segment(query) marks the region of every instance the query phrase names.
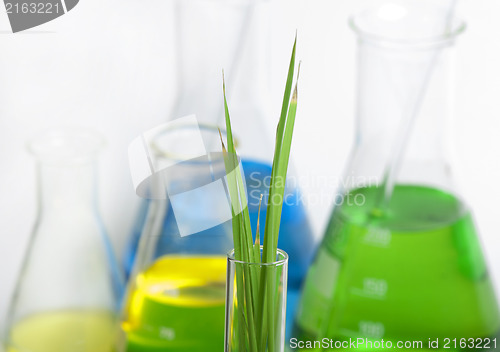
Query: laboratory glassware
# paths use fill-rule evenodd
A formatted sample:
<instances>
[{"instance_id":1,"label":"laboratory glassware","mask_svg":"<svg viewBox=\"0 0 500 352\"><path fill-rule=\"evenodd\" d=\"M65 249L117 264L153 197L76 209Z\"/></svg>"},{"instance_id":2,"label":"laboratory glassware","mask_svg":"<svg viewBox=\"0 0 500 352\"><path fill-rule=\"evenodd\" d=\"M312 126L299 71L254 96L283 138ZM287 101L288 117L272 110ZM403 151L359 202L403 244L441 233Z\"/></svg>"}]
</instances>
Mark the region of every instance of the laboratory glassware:
<instances>
[{"instance_id":1,"label":"laboratory glassware","mask_svg":"<svg viewBox=\"0 0 500 352\"><path fill-rule=\"evenodd\" d=\"M452 113L453 59L455 42L466 26L449 10L410 1L384 4L372 10L367 10L352 18L351 25L358 37L358 75L356 140L345 175L345 187L341 189L322 242L307 276L292 335L302 341L320 340L325 337L339 342L360 338L372 342L383 339L394 344L398 341L421 342L426 349L430 341L439 340L439 348L445 348L464 349L463 339L474 339L479 346L487 344L492 348L500 330L499 309L470 208L464 200L451 167L453 155L449 146L447 121ZM373 350L373 345L365 344L359 348Z\"/></svg>"},{"instance_id":2,"label":"laboratory glassware","mask_svg":"<svg viewBox=\"0 0 500 352\"><path fill-rule=\"evenodd\" d=\"M36 159L38 214L11 303L7 321L6 351L11 352L64 352L71 351L94 352L110 352L116 331L118 302L122 288L122 279L97 208L97 157L103 146L103 138L95 132L81 128L64 128L47 132L33 139L29 145L29 149Z\"/></svg>"},{"instance_id":3,"label":"laboratory glassware","mask_svg":"<svg viewBox=\"0 0 500 352\"><path fill-rule=\"evenodd\" d=\"M225 341L224 352L238 352L255 351L264 352L268 351L283 352L285 348L285 325L287 286L288 255L283 251L278 249L276 261L271 263L252 263L235 260L233 250L228 254L227 265L226 302ZM273 329L269 328L267 319L254 324L261 328L254 332L255 335L265 333L274 335L266 338L255 337L256 344L263 340L262 344L256 348L249 341L248 324L245 318L247 307L239 301L245 294L245 279L249 278L248 272L259 273L266 270L274 284L273 299L270 304L275 313L273 321L275 325ZM264 297L263 304L254 305L253 316L265 316L264 312L269 310L269 305Z\"/></svg>"},{"instance_id":4,"label":"laboratory glassware","mask_svg":"<svg viewBox=\"0 0 500 352\"><path fill-rule=\"evenodd\" d=\"M151 160L159 176L149 185L149 189L141 195L149 198L144 229L140 241L123 310L121 333L117 346L119 352L152 351L190 351L194 350L217 351L223 349L224 337L224 305L226 273L226 255L232 247L231 220L229 208L227 218L221 217L217 199L229 204L224 189L212 188L225 177L225 169L222 154L217 145L215 153L210 152L210 141L216 136L220 139L224 132L216 128L189 121L182 122L158 127L148 141ZM192 148L196 143L198 137L203 145L204 155L197 155ZM165 185L158 192L158 184Z\"/></svg>"},{"instance_id":5,"label":"laboratory glassware","mask_svg":"<svg viewBox=\"0 0 500 352\"><path fill-rule=\"evenodd\" d=\"M184 0L175 3L176 48L178 83L176 103L169 117L173 119L194 114L200 123L209 126L224 126L222 87L222 69L225 73L227 94L229 100L234 134L238 140L238 148L248 193L248 204L252 228L256 227L260 194L264 194L261 219L266 219L267 198L272 168L272 159L274 147L266 133L265 121L269 118L276 119L269 112L268 96L270 57L269 37L270 11L270 1ZM292 323L301 285L313 256L316 243L297 181L294 176L293 167L290 167L286 197L287 201L283 204L282 219L278 246L290 255L287 316ZM149 201L144 200L138 211L137 219L124 258L125 270L130 273L141 234L146 229L145 222ZM209 142L211 151L221 147L218 134L213 134L213 139ZM164 229L177 227L174 222ZM173 217L166 217L172 222Z\"/></svg>"}]
</instances>

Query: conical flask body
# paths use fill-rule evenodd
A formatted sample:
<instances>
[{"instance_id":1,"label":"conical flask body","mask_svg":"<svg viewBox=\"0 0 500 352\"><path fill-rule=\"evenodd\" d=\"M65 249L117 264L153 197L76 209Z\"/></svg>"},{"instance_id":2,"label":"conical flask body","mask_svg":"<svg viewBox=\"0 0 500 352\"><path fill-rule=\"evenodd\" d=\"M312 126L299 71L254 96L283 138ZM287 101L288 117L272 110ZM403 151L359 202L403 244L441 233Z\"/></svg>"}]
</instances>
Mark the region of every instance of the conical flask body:
<instances>
[{"instance_id":1,"label":"conical flask body","mask_svg":"<svg viewBox=\"0 0 500 352\"><path fill-rule=\"evenodd\" d=\"M177 96L170 118L173 120L193 113L202 128L224 130L224 117L222 87L222 68L225 78L227 95L236 145L247 187L249 211L253 232L256 228L260 195L263 194L261 220L265 219L271 175L274 146L271 137L267 135L266 120L271 119L277 121L278 117L269 114L268 73L270 62L268 40L270 29L270 3L263 1L222 1L210 2L195 0L191 1L180 1L176 3L176 20ZM293 321L300 288L313 255L316 243L300 191L296 182L288 186L282 217L279 247L290 254L287 314L289 325ZM138 211L135 225L129 240L124 258L124 266L128 274L132 271L141 235L147 225L147 214L150 201L144 200ZM209 252L219 252L224 246L218 241L203 242L206 236L196 235L189 240L176 240L174 236L162 236L157 243L158 252L177 252L180 246L202 246ZM175 215L167 213L164 217L164 233L177 234L179 220ZM213 133L204 137L207 150L220 153L221 147L219 133ZM193 222L200 222L201 212L185 211L193 216ZM204 233L221 232L219 227ZM293 171L289 171L289 178L293 178ZM168 203L164 208L168 213Z\"/></svg>"},{"instance_id":2,"label":"conical flask body","mask_svg":"<svg viewBox=\"0 0 500 352\"><path fill-rule=\"evenodd\" d=\"M11 302L6 339L6 351L11 352L65 352L69 351L96 352L108 352L112 347L118 321L118 306L123 287L121 276L97 209L97 170L96 155L102 145L102 138L94 132L81 129L62 129L49 132L34 139L30 145L30 151L36 156L38 180L38 216Z\"/></svg>"},{"instance_id":3,"label":"conical flask body","mask_svg":"<svg viewBox=\"0 0 500 352\"><path fill-rule=\"evenodd\" d=\"M294 336L312 340L325 337L337 340L346 340L352 337L379 340L421 342L425 348L429 348L428 343L439 339L440 347L444 349L445 339L494 339L498 334L500 323L496 298L488 274L475 226L469 210L454 195L432 188L419 186L397 185L394 190L386 215L373 216L374 201L379 190L375 187L358 189L348 195L359 200L366 197L366 204L345 203L334 211L321 246L307 277L301 304L301 312L296 322Z\"/></svg>"},{"instance_id":4,"label":"conical flask body","mask_svg":"<svg viewBox=\"0 0 500 352\"><path fill-rule=\"evenodd\" d=\"M488 345L492 349L496 348L495 340L500 332L500 318L497 300L488 272L479 237L470 209L458 187L452 165L452 154L447 137L447 121L452 112L453 66L453 52L455 41L464 28L464 23L453 17L449 9L442 9L424 2L402 1L367 10L352 18L351 24L358 36L358 89L356 140L332 214L319 249L306 278L292 336L303 342L299 349L326 338L348 349L376 350L383 341L399 348L464 350ZM356 344L341 344L355 339Z\"/></svg>"}]
</instances>

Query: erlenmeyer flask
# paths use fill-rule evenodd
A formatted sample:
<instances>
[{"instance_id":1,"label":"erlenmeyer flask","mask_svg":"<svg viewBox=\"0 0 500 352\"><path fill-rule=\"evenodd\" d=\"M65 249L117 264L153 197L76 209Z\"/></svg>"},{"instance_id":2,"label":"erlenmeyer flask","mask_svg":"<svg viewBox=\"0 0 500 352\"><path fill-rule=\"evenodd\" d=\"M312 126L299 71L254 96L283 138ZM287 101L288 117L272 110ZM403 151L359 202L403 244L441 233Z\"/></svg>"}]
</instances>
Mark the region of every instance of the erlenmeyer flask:
<instances>
[{"instance_id":1,"label":"erlenmeyer flask","mask_svg":"<svg viewBox=\"0 0 500 352\"><path fill-rule=\"evenodd\" d=\"M10 307L5 349L9 352L109 352L116 332L118 301L122 288L122 283L114 257L97 210L97 156L103 145L103 138L93 132L80 129L63 129L51 131L33 140L29 146L37 162L38 190L38 216Z\"/></svg>"},{"instance_id":2,"label":"erlenmeyer flask","mask_svg":"<svg viewBox=\"0 0 500 352\"><path fill-rule=\"evenodd\" d=\"M352 19L351 24L358 37L358 93L356 141L340 195L314 262L309 270L295 323L293 336L300 340L320 340L324 337L345 342L351 338L366 342L355 347L367 350L377 349L369 343L382 339L396 345L397 341L409 342L411 347L429 349L429 341L439 340L439 348L466 349L462 339L474 339L479 347L483 338L496 338L500 330L499 310L471 213L458 190L450 166L451 160L446 137L446 121L450 115L451 100L452 56L456 38L464 29L464 24L451 16L447 10L424 6L418 1L407 7L393 3L363 12ZM449 15L446 34L443 23Z\"/></svg>"},{"instance_id":3,"label":"erlenmeyer flask","mask_svg":"<svg viewBox=\"0 0 500 352\"><path fill-rule=\"evenodd\" d=\"M162 171L141 196L149 197L145 223L129 285L122 325L123 335L118 347L120 352L153 351L217 351L224 347L224 311L226 268L226 254L232 247L230 212L226 218L220 216L217 201L221 199L228 205L225 190L216 187L226 173L221 152L211 153L208 144L214 136L219 136L219 129L195 123L173 123L156 130L148 142L149 154L154 168ZM203 156L198 157L190 147L202 144L205 151Z\"/></svg>"},{"instance_id":4,"label":"erlenmeyer flask","mask_svg":"<svg viewBox=\"0 0 500 352\"><path fill-rule=\"evenodd\" d=\"M270 57L268 49L270 1L231 0L183 0L176 2L176 21L178 96L170 118L195 114L199 122L208 126L224 126L222 86L222 69L224 69L234 133L238 141L238 152L241 157L248 193L248 202L252 228L256 227L260 194L264 194L261 218L265 219L272 158L275 146L266 134L265 119L278 119L269 115L268 93L268 73ZM313 233L297 186L290 181L283 208L279 247L290 255L287 303L287 321L292 322L301 284L313 255L315 244ZM148 201L144 201L138 214L136 225L124 258L126 270L130 272L141 232L144 227ZM210 149L220 151L220 140L218 134L213 134L213 140L209 141ZM290 170L288 179L294 179Z\"/></svg>"}]
</instances>

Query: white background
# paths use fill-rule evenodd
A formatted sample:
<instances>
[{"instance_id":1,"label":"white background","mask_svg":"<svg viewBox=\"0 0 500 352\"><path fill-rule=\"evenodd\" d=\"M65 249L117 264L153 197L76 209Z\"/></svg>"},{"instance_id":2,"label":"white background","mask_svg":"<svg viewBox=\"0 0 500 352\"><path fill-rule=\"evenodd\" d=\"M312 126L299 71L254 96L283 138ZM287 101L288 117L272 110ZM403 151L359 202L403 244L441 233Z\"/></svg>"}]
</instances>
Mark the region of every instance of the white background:
<instances>
[{"instance_id":1,"label":"white background","mask_svg":"<svg viewBox=\"0 0 500 352\"><path fill-rule=\"evenodd\" d=\"M33 161L25 151L25 141L41 129L65 123L95 127L107 136L108 146L101 159L101 211L116 249L120 253L130 228L137 203L128 173L126 147L136 135L165 121L173 100L172 27L169 21L168 0L81 0L79 5L67 15L31 31L14 35L10 32L5 12L0 11L0 172L0 329L4 327L4 315L35 216L35 178ZM279 103L291 43L296 27L299 32L299 56L302 60L301 93L292 154L299 175L340 177L352 142L354 121L355 65L355 38L346 25L348 15L372 2L357 0L272 0L273 19L271 92L273 102ZM458 170L481 232L485 251L496 283L500 283L500 238L498 230L500 189L496 184L500 178L500 20L500 3L496 0L461 0L460 12L470 26L458 42L456 118L450 132L454 136L462 167ZM330 211L328 207L320 204L309 209L315 231L320 237ZM304 187L305 194L322 192L318 185L311 184ZM276 121L266 121L271 135ZM327 191L331 198L334 185Z\"/></svg>"}]
</instances>

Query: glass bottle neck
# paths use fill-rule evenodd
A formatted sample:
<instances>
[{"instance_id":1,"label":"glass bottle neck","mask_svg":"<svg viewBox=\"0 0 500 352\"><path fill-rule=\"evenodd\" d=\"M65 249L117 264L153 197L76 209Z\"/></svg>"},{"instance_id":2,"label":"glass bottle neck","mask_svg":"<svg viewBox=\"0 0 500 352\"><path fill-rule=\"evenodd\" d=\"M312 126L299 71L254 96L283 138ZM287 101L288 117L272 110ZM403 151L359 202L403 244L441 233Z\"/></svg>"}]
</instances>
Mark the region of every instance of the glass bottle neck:
<instances>
[{"instance_id":1,"label":"glass bottle neck","mask_svg":"<svg viewBox=\"0 0 500 352\"><path fill-rule=\"evenodd\" d=\"M68 216L79 214L83 211L87 211L92 212L97 202L97 196L96 192L97 186L97 163L93 160L92 162L70 165L45 164L41 162L37 163L39 209L40 215L43 216L50 214L65 214Z\"/></svg>"},{"instance_id":2,"label":"glass bottle neck","mask_svg":"<svg viewBox=\"0 0 500 352\"><path fill-rule=\"evenodd\" d=\"M206 1L193 0L176 2L176 22L178 95L170 118L174 119L195 113L199 123L211 126L224 127L224 117L222 87L222 73L224 69L227 97L235 135L240 141L239 152L260 159L266 159L267 147L260 148L249 142L245 135L256 137L261 135L265 129L263 120L266 116L268 109L268 71L270 58L266 46L268 44L266 27L268 23L269 8L265 1L238 0L234 2L225 0L217 1ZM217 138L213 143L221 143Z\"/></svg>"},{"instance_id":3,"label":"glass bottle neck","mask_svg":"<svg viewBox=\"0 0 500 352\"><path fill-rule=\"evenodd\" d=\"M244 90L245 98L253 98L259 92L251 86L262 87L261 81L267 79L268 58L265 49L265 28L261 28L262 24L268 21L260 21L265 15L265 7L261 1L240 0L235 2L223 1L206 1L192 0L190 1L177 1L176 6L176 28L178 87L178 99L175 114L189 114L200 111L198 118L201 122L214 124L219 118L207 113L220 110L222 95L222 71L224 71L228 95Z\"/></svg>"},{"instance_id":4,"label":"glass bottle neck","mask_svg":"<svg viewBox=\"0 0 500 352\"><path fill-rule=\"evenodd\" d=\"M379 184L386 182L422 184L427 184L446 189L450 187L451 176L449 165L450 157L448 145L447 122L452 112L453 42L449 41L439 45L423 47L388 46L360 37L358 47L358 89L356 142L353 161L358 167L358 172L376 177Z\"/></svg>"}]
</instances>

